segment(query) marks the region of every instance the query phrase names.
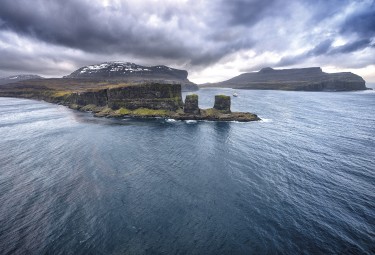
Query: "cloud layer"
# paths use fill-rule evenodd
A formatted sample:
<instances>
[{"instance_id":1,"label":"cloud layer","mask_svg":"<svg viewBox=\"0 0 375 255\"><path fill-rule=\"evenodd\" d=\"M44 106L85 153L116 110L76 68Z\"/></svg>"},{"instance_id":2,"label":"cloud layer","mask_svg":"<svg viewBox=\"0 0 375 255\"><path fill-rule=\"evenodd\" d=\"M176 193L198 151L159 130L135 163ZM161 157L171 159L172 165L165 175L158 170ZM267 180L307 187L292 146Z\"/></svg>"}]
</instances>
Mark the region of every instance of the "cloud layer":
<instances>
[{"instance_id":1,"label":"cloud layer","mask_svg":"<svg viewBox=\"0 0 375 255\"><path fill-rule=\"evenodd\" d=\"M71 72L80 66L110 60L120 60L131 61L142 64L163 64L187 69L194 75L203 79L212 80L234 76L241 71L253 71L263 66L286 67L315 65L332 67L338 69L359 69L374 66L375 52L375 4L373 0L353 1L340 0L324 1L293 0L287 2L279 0L234 0L230 1L194 0L166 1L72 0L60 1L38 0L1 0L0 17L0 75L26 72L51 76L60 76Z\"/></svg>"}]
</instances>

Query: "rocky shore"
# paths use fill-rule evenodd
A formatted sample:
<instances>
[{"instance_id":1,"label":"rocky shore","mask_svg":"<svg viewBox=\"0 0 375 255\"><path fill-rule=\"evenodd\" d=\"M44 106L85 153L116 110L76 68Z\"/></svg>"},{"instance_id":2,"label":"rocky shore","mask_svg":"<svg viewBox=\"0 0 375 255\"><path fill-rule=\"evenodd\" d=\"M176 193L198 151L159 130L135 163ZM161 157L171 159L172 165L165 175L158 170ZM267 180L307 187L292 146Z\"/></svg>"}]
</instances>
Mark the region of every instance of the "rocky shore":
<instances>
[{"instance_id":1,"label":"rocky shore","mask_svg":"<svg viewBox=\"0 0 375 255\"><path fill-rule=\"evenodd\" d=\"M207 109L200 109L198 105L198 95L186 95L185 104L182 100L181 89L181 85L175 84L145 83L146 84L117 86L83 91L63 91L41 86L29 86L23 85L17 86L13 85L0 88L0 96L36 99L67 106L72 109L93 112L96 117L118 117L151 118L157 117L170 118L180 120L198 120L221 121L237 121L244 122L260 120L258 116L254 114L245 112L232 112L230 108L231 104L230 97L222 95L216 95L213 108Z\"/></svg>"},{"instance_id":2,"label":"rocky shore","mask_svg":"<svg viewBox=\"0 0 375 255\"><path fill-rule=\"evenodd\" d=\"M90 111L94 112L94 116L101 117L123 117L144 118L161 117L179 120L197 120L220 121L236 121L243 122L256 121L261 119L255 114L244 112L232 112L230 109L230 97L223 95L216 95L214 107L209 109L200 109L198 106L198 95L195 94L191 95L187 95L185 101L183 108L177 109L176 111L156 109L140 108L134 110L130 110L122 107L116 110L106 107L98 107L94 105L85 106L80 108L75 105L71 106L71 108L85 111Z\"/></svg>"}]
</instances>

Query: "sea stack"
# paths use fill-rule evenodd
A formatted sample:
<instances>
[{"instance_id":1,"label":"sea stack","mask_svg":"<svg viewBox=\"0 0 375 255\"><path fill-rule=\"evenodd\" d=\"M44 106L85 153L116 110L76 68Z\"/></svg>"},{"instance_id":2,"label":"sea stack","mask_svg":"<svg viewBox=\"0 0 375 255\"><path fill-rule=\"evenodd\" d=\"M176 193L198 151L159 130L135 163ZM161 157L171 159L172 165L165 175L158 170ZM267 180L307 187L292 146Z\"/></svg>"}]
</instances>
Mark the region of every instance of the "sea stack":
<instances>
[{"instance_id":1,"label":"sea stack","mask_svg":"<svg viewBox=\"0 0 375 255\"><path fill-rule=\"evenodd\" d=\"M214 109L221 111L223 113L231 113L231 112L230 108L231 104L230 96L220 95L216 95L215 98Z\"/></svg>"},{"instance_id":2,"label":"sea stack","mask_svg":"<svg viewBox=\"0 0 375 255\"><path fill-rule=\"evenodd\" d=\"M184 108L184 113L191 114L200 114L200 110L198 104L198 95L194 94L190 95L187 95L185 99Z\"/></svg>"}]
</instances>

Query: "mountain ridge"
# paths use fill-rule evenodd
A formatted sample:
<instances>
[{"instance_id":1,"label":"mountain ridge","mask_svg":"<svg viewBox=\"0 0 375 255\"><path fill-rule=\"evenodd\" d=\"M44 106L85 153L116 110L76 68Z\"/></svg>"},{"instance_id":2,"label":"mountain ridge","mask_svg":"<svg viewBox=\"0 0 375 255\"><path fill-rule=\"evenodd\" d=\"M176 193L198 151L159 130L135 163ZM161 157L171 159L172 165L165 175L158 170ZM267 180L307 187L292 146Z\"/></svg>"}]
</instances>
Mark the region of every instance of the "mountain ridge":
<instances>
[{"instance_id":1,"label":"mountain ridge","mask_svg":"<svg viewBox=\"0 0 375 255\"><path fill-rule=\"evenodd\" d=\"M188 80L188 72L185 70L176 69L164 65L150 66L143 66L131 62L117 61L112 61L108 62L103 62L98 64L94 64L81 67L63 78L70 79L70 78L79 79L85 78L86 79L103 79L138 83L139 82L161 82L175 84L181 84L184 91L190 91L199 89L196 84Z\"/></svg>"},{"instance_id":2,"label":"mountain ridge","mask_svg":"<svg viewBox=\"0 0 375 255\"><path fill-rule=\"evenodd\" d=\"M0 77L0 85L3 85L11 83L15 83L21 81L33 79L43 79L45 78L38 75L28 74L17 74L19 75L15 75L4 77Z\"/></svg>"},{"instance_id":3,"label":"mountain ridge","mask_svg":"<svg viewBox=\"0 0 375 255\"><path fill-rule=\"evenodd\" d=\"M266 67L256 72L248 73L244 73L227 80L220 82L200 85L200 87L226 87L238 89L255 89L286 90L309 91L342 91L363 90L367 89L363 78L350 72L332 73L326 73L319 67L284 69L274 69L270 67Z\"/></svg>"}]
</instances>

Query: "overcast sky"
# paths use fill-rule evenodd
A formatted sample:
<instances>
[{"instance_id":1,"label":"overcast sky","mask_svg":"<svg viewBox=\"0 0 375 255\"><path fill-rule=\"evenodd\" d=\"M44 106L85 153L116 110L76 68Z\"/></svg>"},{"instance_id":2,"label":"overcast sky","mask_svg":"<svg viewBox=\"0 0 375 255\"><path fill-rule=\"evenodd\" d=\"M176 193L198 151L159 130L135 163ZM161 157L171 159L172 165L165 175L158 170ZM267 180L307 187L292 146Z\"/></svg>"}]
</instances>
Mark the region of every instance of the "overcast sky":
<instances>
[{"instance_id":1,"label":"overcast sky","mask_svg":"<svg viewBox=\"0 0 375 255\"><path fill-rule=\"evenodd\" d=\"M81 66L108 61L127 61L145 65L156 65L160 64L188 70L190 80L199 83L221 81L244 72L256 71L264 67L284 68L321 66L325 72L348 71L361 75L369 82L375 82L375 0L351 1L339 0L173 0L123 1L117 0L0 0L0 76L4 76L23 73L39 74L47 77L59 77L70 73Z\"/></svg>"}]
</instances>

